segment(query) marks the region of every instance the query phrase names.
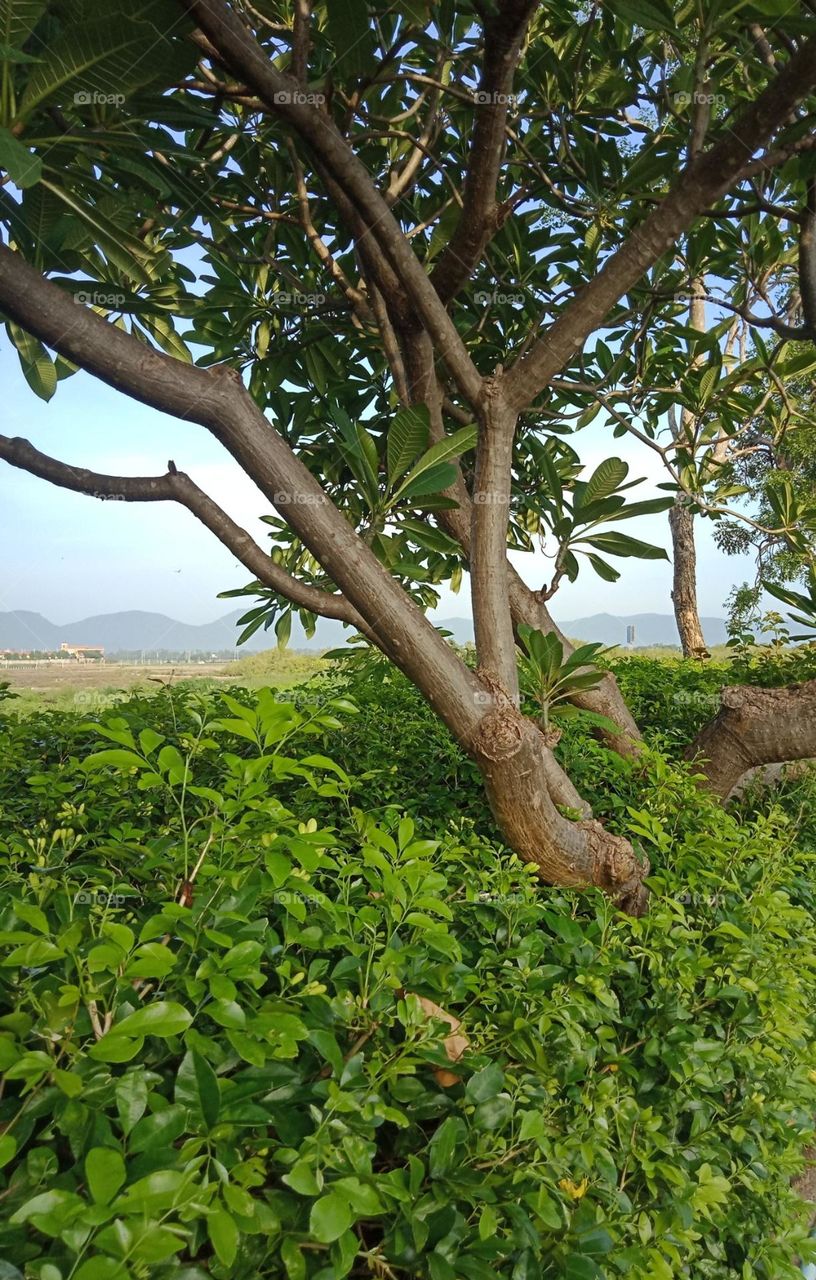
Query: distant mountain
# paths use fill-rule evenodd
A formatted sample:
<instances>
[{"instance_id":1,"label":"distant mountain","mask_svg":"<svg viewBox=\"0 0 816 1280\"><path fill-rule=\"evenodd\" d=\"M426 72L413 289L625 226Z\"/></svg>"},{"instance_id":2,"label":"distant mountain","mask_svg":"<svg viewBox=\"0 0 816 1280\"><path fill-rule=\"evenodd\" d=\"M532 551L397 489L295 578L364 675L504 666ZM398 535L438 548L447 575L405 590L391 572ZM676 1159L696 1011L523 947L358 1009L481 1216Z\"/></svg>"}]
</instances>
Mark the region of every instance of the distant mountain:
<instances>
[{"instance_id":1,"label":"distant mountain","mask_svg":"<svg viewBox=\"0 0 816 1280\"><path fill-rule=\"evenodd\" d=\"M58 650L62 643L102 645L108 654L127 651L214 653L235 647L239 632L237 621L244 610L237 610L207 624L196 625L180 622L158 613L131 611L100 615L65 625L56 625L38 613L25 611L0 613L0 649ZM678 638L673 615L646 613L628 616L598 615L558 623L568 637L611 645L625 645L628 626L635 626L635 646L678 645ZM308 640L297 622L293 624L290 648L317 650L341 646L350 633L335 620L319 619L314 636ZM473 624L470 618L459 617L435 621L435 625L449 632L457 644L473 640ZM717 618L702 618L702 627L708 645L724 643L727 637L724 620ZM260 630L242 647L244 651L256 651L271 647L276 643L273 631Z\"/></svg>"},{"instance_id":2,"label":"distant mountain","mask_svg":"<svg viewBox=\"0 0 816 1280\"><path fill-rule=\"evenodd\" d=\"M647 613L625 616L616 616L603 613L584 618L557 623L561 630L571 638L602 643L609 646L626 644L627 628L632 625L635 629L634 646L639 647L662 645L679 646L679 639L674 616L669 614ZM724 644L728 638L725 620L713 617L702 617L700 621L706 642L710 646Z\"/></svg>"}]
</instances>

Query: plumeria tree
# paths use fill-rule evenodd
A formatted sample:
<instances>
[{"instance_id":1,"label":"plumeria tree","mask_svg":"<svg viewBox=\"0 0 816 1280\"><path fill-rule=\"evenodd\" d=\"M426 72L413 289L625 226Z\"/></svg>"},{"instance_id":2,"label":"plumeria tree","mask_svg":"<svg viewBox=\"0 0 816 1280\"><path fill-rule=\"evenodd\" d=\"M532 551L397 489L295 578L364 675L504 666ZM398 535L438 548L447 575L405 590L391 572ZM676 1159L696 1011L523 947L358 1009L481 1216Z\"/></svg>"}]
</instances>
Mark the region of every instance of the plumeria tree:
<instances>
[{"instance_id":1,"label":"plumeria tree","mask_svg":"<svg viewBox=\"0 0 816 1280\"><path fill-rule=\"evenodd\" d=\"M546 665L546 683L596 715L612 748L636 754L640 733L612 677L588 677L571 658L548 610L559 584L586 572L614 582L618 558L663 556L621 523L684 502L701 511L708 474L699 441L734 436L763 377L802 377L814 362L806 341L728 377L727 316L740 315L758 346L775 298L754 315L754 270L794 274L801 304L796 337L811 337L815 324L816 39L809 5L651 0L540 4L535 0L293 0L0 0L1 107L0 308L32 391L47 399L79 368L138 401L210 431L269 499L271 548L262 547L173 463L158 477L103 476L4 436L0 456L47 481L101 498L182 503L235 553L253 577L247 631L271 621L284 641L293 615L335 617L361 633L412 680L480 769L497 822L508 844L556 884L600 886L637 910L647 869L628 843L597 822L554 756L554 736L520 709L517 645ZM750 765L816 752L810 715L816 687L729 694L704 743L711 785L722 793ZM699 436L693 449L676 440L666 498L641 502L612 438L627 431L652 448L671 413ZM424 615L441 583L456 582L469 572L478 666L471 670ZM553 561L548 581L528 585L508 560L508 549L532 549L540 541ZM581 466L581 431L595 417L610 434L609 455L590 475ZM689 296L713 290L722 319L688 318ZM798 220L796 267L790 265L792 210Z\"/></svg>"}]
</instances>

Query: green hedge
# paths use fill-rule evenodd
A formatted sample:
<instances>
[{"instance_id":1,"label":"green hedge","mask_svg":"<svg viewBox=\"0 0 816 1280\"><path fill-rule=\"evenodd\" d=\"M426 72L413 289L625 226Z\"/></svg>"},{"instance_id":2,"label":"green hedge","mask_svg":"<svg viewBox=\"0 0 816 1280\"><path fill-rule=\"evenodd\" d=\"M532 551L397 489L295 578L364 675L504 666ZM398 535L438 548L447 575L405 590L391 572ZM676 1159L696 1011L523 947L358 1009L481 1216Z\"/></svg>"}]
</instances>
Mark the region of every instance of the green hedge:
<instances>
[{"instance_id":1,"label":"green hedge","mask_svg":"<svg viewBox=\"0 0 816 1280\"><path fill-rule=\"evenodd\" d=\"M228 700L186 692L125 703L100 731L71 717L0 718L0 856L3 890L0 942L0 1164L0 1276L61 1280L415 1276L432 1280L795 1277L794 1255L809 1256L803 1215L789 1187L814 1128L813 1011L816 1000L813 858L798 847L795 817L778 807L735 819L698 792L688 772L652 751L633 773L571 724L564 750L583 757L609 821L646 851L653 864L651 912L640 921L619 916L602 897L550 890L480 831L485 820L469 769L400 681L376 697L357 681L358 716L337 687L323 683L287 704L266 693ZM445 1052L450 1026L429 1015L421 997L459 1019L470 1046L454 1067ZM396 809L401 783L416 814L400 819ZM421 813L423 763L432 812ZM351 779L352 757L369 780Z\"/></svg>"}]
</instances>

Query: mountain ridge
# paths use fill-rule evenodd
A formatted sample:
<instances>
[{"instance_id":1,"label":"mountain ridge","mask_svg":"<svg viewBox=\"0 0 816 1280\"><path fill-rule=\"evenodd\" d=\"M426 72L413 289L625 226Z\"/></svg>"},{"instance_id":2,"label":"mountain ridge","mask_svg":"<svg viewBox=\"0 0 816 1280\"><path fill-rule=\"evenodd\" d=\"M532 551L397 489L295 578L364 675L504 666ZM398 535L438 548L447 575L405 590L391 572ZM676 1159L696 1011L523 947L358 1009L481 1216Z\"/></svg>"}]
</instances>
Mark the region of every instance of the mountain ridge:
<instances>
[{"instance_id":1,"label":"mountain ridge","mask_svg":"<svg viewBox=\"0 0 816 1280\"><path fill-rule=\"evenodd\" d=\"M103 646L108 654L133 651L214 653L235 648L239 630L236 623L245 610L236 610L209 623L195 624L181 622L163 614L141 609L94 615L73 623L55 624L36 611L23 610L0 613L0 650L58 650L62 643ZM569 638L625 646L628 626L635 627L635 646L675 645L679 643L672 614L649 613L618 615L602 613L557 623ZM348 633L337 620L318 619L314 637L307 638L295 618L290 641L291 649L320 650L343 645ZM450 632L454 640L462 644L474 637L471 618L456 617L435 620L435 625ZM707 644L724 644L728 634L722 618L706 617L700 619ZM254 652L275 646L274 631L259 630L240 649L244 652Z\"/></svg>"}]
</instances>

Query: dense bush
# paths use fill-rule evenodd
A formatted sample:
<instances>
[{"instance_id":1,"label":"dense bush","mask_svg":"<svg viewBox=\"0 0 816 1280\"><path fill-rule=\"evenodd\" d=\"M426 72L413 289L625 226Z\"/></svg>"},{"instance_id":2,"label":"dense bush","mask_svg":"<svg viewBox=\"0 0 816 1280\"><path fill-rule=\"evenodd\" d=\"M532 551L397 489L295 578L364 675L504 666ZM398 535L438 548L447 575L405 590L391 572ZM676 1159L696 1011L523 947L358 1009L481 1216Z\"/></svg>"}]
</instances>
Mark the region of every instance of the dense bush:
<instances>
[{"instance_id":1,"label":"dense bush","mask_svg":"<svg viewBox=\"0 0 816 1280\"><path fill-rule=\"evenodd\" d=\"M603 897L545 888L495 843L470 767L404 681L367 670L299 692L296 705L272 696L178 693L126 702L99 727L60 714L19 721L8 702L0 719L0 859L3 887L0 945L0 1146L2 1280L121 1280L137 1278L418 1276L432 1280L793 1277L796 1252L807 1255L804 1221L790 1187L816 1112L816 1074L812 1070L816 937L812 859L797 842L796 813L768 803L734 818L697 790L688 771L653 750L634 767L594 743L580 717L567 726L563 746L608 822L638 843L653 863L651 912L639 921L620 916ZM433 1013L435 1005L460 1020L469 1045L458 1063L449 1060L451 1027Z\"/></svg>"}]
</instances>

